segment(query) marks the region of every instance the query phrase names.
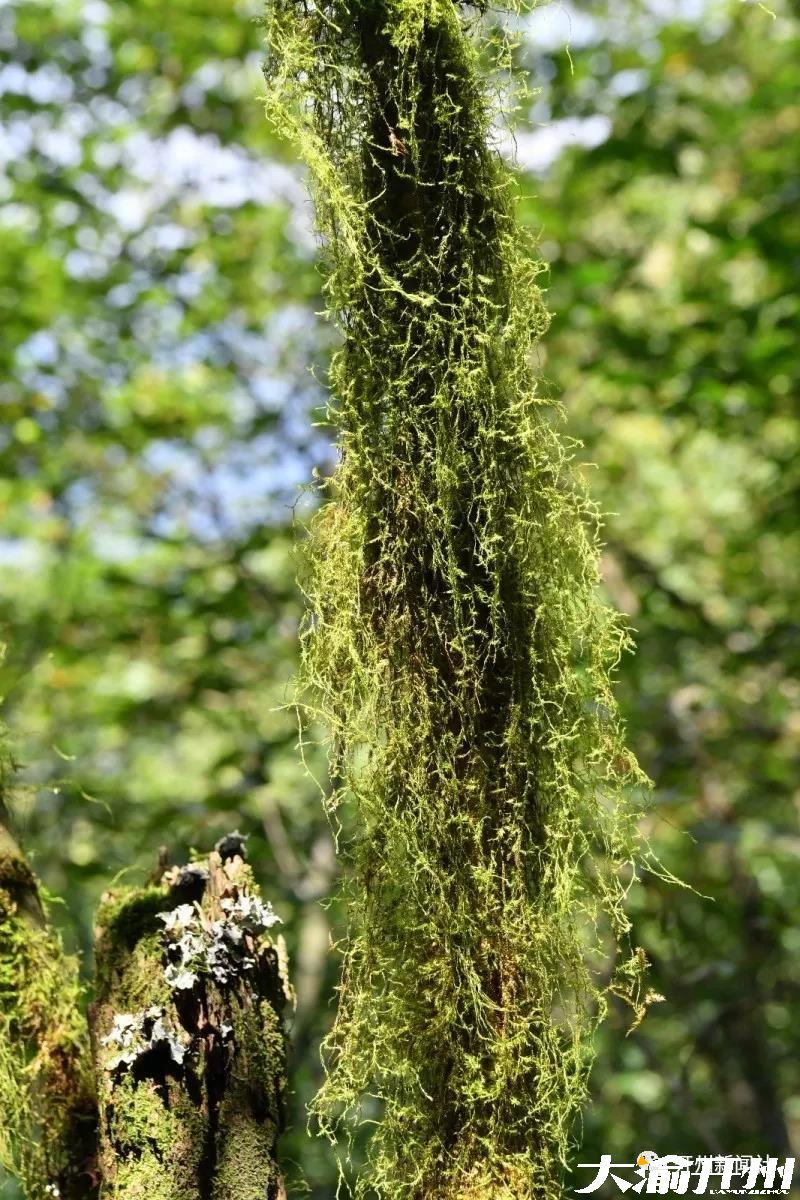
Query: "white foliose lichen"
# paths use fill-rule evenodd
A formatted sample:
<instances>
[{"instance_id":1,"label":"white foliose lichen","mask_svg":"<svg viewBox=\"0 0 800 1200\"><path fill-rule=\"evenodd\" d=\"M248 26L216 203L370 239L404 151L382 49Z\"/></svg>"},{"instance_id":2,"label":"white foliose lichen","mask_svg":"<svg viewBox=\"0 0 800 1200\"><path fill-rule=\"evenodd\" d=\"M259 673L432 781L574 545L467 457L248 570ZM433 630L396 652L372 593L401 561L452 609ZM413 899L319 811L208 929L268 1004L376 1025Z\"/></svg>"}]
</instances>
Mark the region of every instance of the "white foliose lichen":
<instances>
[{"instance_id":1,"label":"white foliose lichen","mask_svg":"<svg viewBox=\"0 0 800 1200\"><path fill-rule=\"evenodd\" d=\"M179 1066L183 1064L189 1041L188 1036L182 1033L176 1034L165 1020L164 1010L158 1006L154 1006L135 1014L122 1013L115 1014L110 1032L101 1039L101 1044L114 1050L105 1063L105 1069L110 1072L131 1067L137 1060L150 1051L160 1048L166 1049L173 1062Z\"/></svg>"},{"instance_id":2,"label":"white foliose lichen","mask_svg":"<svg viewBox=\"0 0 800 1200\"><path fill-rule=\"evenodd\" d=\"M198 906L182 904L170 911L159 914L164 926L168 961L164 971L165 979L173 990L191 990L203 974L222 984L227 984L256 966L254 951L258 937L280 921L270 904L247 893L240 893L233 897L225 897L219 902L224 916L209 923Z\"/></svg>"}]
</instances>

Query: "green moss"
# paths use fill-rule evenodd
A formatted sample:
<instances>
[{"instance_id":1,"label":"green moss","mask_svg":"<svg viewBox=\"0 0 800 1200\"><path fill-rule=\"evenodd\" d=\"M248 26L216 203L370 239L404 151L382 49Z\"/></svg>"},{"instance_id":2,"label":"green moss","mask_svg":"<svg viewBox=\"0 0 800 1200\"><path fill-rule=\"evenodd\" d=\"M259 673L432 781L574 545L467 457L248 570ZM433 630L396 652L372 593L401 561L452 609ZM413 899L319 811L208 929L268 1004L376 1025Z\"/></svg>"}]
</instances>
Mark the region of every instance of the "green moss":
<instances>
[{"instance_id":1,"label":"green moss","mask_svg":"<svg viewBox=\"0 0 800 1200\"><path fill-rule=\"evenodd\" d=\"M105 1194L131 1200L175 1200L200 1196L202 1192L198 1184L207 1131L204 1110L179 1086L135 1079L131 1074L123 1074L113 1086L113 1096L105 1111L108 1121L108 1137L114 1146L114 1166L106 1173L107 1183Z\"/></svg>"},{"instance_id":2,"label":"green moss","mask_svg":"<svg viewBox=\"0 0 800 1200\"><path fill-rule=\"evenodd\" d=\"M162 1157L154 1150L147 1149L142 1153L122 1160L119 1164L115 1179L115 1194L128 1200L175 1200L181 1193L171 1172L165 1171Z\"/></svg>"},{"instance_id":3,"label":"green moss","mask_svg":"<svg viewBox=\"0 0 800 1200\"><path fill-rule=\"evenodd\" d=\"M278 1195L277 1187L280 1177L274 1156L275 1130L255 1120L246 1111L234 1112L226 1121L226 1135L221 1147L214 1183L214 1200L266 1200Z\"/></svg>"},{"instance_id":4,"label":"green moss","mask_svg":"<svg viewBox=\"0 0 800 1200\"><path fill-rule=\"evenodd\" d=\"M232 1064L227 1089L219 1111L217 1143L217 1165L213 1200L271 1200L279 1195L280 1175L275 1156L275 1143L283 1121L286 1080L286 1055L285 1038L279 1014L271 1004L263 1000L234 1000L231 1014L238 1053Z\"/></svg>"},{"instance_id":5,"label":"green moss","mask_svg":"<svg viewBox=\"0 0 800 1200\"><path fill-rule=\"evenodd\" d=\"M157 928L157 914L169 907L169 892L162 886L151 885L143 888L124 889L106 894L98 911L97 920L107 934L117 940L123 940L131 946L145 930Z\"/></svg>"},{"instance_id":6,"label":"green moss","mask_svg":"<svg viewBox=\"0 0 800 1200\"><path fill-rule=\"evenodd\" d=\"M55 1184L66 1199L80 1186L77 1178L90 1153L94 1129L94 1100L87 1032L76 962L64 954L60 941L47 925L35 890L35 881L24 862L11 867L6 860L5 880L12 880L13 892L0 888L0 1113L0 1163L20 1180L26 1200L44 1200L49 1185Z\"/></svg>"},{"instance_id":7,"label":"green moss","mask_svg":"<svg viewBox=\"0 0 800 1200\"><path fill-rule=\"evenodd\" d=\"M122 949L131 948L144 933L159 929L158 914L170 907L169 892L162 886L149 886L144 888L124 889L109 893L105 896L97 914L97 924L104 930L104 936Z\"/></svg>"},{"instance_id":8,"label":"green moss","mask_svg":"<svg viewBox=\"0 0 800 1200\"><path fill-rule=\"evenodd\" d=\"M163 935L157 931L143 936L135 946L126 952L118 942L108 952L114 956L105 969L113 971L116 977L116 985L114 989L115 1007L117 1012L133 1012L157 1005L171 1008L173 995L164 977L164 958Z\"/></svg>"},{"instance_id":9,"label":"green moss","mask_svg":"<svg viewBox=\"0 0 800 1200\"><path fill-rule=\"evenodd\" d=\"M115 1136L123 1158L129 1153L138 1156L144 1150L147 1154L157 1156L162 1165L168 1160L172 1149L182 1135L181 1123L178 1113L165 1107L154 1086L150 1081L138 1082L129 1074L121 1077L114 1087L114 1105L113 1118L115 1129Z\"/></svg>"},{"instance_id":10,"label":"green moss","mask_svg":"<svg viewBox=\"0 0 800 1200\"><path fill-rule=\"evenodd\" d=\"M537 282L541 266L514 218L514 181L490 146L494 78L481 65L493 48L499 73L509 49L470 8L445 0L270 0L267 113L294 140L310 168L327 274L326 304L342 335L331 369L331 420L339 426L341 461L310 536L304 657L308 702L330 725L332 777L343 781L332 802L353 804L359 831L348 852L350 929L337 1022L327 1044L329 1075L314 1107L327 1133L361 1119L364 1095L378 1096L384 1110L356 1193L405 1200L559 1197L571 1123L585 1095L593 1028L604 1012L606 989L598 985L610 935L625 946L629 931L619 870L637 856L635 795L644 780L626 747L609 681L628 637L598 598L597 513L572 476L568 448L558 435L558 408L541 393L532 366L535 341L549 323ZM613 986L636 991L632 977L623 974Z\"/></svg>"},{"instance_id":11,"label":"green moss","mask_svg":"<svg viewBox=\"0 0 800 1200\"><path fill-rule=\"evenodd\" d=\"M285 1040L278 1015L269 1004L263 1002L253 1005L238 1005L234 1017L235 1039L241 1050L233 1069L227 1092L219 1113L218 1155L213 1200L269 1200L279 1195L280 1176L275 1157L275 1143L283 1114L283 1096L285 1089Z\"/></svg>"}]
</instances>

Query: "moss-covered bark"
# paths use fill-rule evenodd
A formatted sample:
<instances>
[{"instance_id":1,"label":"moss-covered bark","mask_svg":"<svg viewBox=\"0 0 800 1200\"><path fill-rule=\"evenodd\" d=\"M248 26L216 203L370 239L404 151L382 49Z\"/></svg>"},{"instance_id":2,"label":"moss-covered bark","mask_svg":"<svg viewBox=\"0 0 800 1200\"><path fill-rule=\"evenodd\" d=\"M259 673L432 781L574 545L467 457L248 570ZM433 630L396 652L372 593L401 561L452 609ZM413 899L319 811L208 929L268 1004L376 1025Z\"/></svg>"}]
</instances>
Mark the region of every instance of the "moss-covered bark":
<instances>
[{"instance_id":1,"label":"moss-covered bark","mask_svg":"<svg viewBox=\"0 0 800 1200\"><path fill-rule=\"evenodd\" d=\"M0 1114L0 1162L19 1178L28 1200L88 1200L96 1193L94 1157L96 1114L87 1025L83 1013L76 961L65 954L59 938L50 926L35 877L8 828L4 796L10 767L7 756L0 766Z\"/></svg>"}]
</instances>

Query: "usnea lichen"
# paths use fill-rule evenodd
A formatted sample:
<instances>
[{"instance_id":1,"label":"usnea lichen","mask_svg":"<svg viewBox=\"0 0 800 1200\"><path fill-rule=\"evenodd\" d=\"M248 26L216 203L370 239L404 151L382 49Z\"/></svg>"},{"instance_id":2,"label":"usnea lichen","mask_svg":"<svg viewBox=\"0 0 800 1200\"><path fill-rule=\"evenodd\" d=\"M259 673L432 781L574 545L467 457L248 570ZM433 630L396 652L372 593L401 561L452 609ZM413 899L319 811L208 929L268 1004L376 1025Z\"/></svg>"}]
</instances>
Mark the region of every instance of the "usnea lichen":
<instances>
[{"instance_id":1,"label":"usnea lichen","mask_svg":"<svg viewBox=\"0 0 800 1200\"><path fill-rule=\"evenodd\" d=\"M644 781L625 743L609 680L627 640L614 614L598 600L597 515L573 477L554 406L537 389L532 350L548 319L537 282L540 266L514 215L514 180L491 146L492 103L484 65L491 39L477 9L445 0L270 0L267 24L267 112L273 124L294 141L310 170L325 267L327 307L342 336L331 369L331 420L338 426L341 461L310 533L304 652L308 702L330 728L332 777L342 782L330 804L353 801L357 831L348 849L350 927L336 1024L326 1046L329 1073L314 1109L329 1133L367 1116L366 1097L383 1106L356 1193L410 1200L517 1200L560 1196L570 1128L585 1093L592 1030L613 990L640 1004L643 955L632 954L608 987L601 982L611 941L628 942L622 871L637 855L634 794Z\"/></svg>"}]
</instances>

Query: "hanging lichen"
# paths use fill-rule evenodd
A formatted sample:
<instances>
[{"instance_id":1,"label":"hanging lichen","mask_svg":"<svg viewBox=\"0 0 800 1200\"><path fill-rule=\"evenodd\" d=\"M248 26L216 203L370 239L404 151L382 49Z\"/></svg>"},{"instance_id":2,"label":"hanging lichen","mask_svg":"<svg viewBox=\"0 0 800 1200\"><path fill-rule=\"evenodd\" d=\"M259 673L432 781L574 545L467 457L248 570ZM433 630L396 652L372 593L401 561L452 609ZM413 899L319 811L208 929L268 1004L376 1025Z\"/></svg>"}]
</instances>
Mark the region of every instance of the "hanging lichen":
<instances>
[{"instance_id":1,"label":"hanging lichen","mask_svg":"<svg viewBox=\"0 0 800 1200\"><path fill-rule=\"evenodd\" d=\"M635 816L629 795L642 778L625 746L609 682L626 637L597 596L596 514L573 479L552 404L537 394L531 349L548 322L537 284L539 266L514 217L514 181L491 147L486 27L474 10L443 0L272 0L268 15L267 114L295 142L310 169L324 251L328 308L343 337L331 368L332 418L340 432L341 462L310 536L309 616L303 641L306 680L331 733L332 775L342 783L332 802L353 798L358 831L349 848L350 930L337 1020L327 1045L328 1076L314 1107L326 1131L364 1119L364 1097L379 1097L383 1109L357 1192L401 1200L515 1200L558 1196L572 1120L585 1093L591 1033L610 989L638 1000L643 955L634 955L608 987L610 939L627 939L620 868L635 858Z\"/></svg>"}]
</instances>

